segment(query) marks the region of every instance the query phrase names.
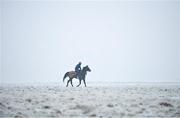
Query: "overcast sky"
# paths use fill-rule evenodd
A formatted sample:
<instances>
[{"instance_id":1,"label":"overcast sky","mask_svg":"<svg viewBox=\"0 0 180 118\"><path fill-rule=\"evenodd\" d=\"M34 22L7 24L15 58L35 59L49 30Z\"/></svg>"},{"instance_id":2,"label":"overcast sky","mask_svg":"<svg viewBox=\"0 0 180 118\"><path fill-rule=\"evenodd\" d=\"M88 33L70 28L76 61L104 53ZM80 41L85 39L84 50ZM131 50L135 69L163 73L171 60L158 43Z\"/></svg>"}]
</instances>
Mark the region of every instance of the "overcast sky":
<instances>
[{"instance_id":1,"label":"overcast sky","mask_svg":"<svg viewBox=\"0 0 180 118\"><path fill-rule=\"evenodd\" d=\"M1 8L0 21L2 21L0 25L1 43L1 48L0 52L1 56L1 65L2 69L1 76L1 82L8 83L47 82L62 82L62 78L67 71L74 70L75 65L80 61L82 62L82 66L89 65L92 71L93 72L87 74L87 81L107 81L130 82L180 82L180 1L171 1L171 0L164 2L160 1L156 2L151 1L145 2L141 1L127 2L123 1L109 2L96 1L92 2L70 2L55 1L37 2L13 2L8 0L1 3Z\"/></svg>"}]
</instances>

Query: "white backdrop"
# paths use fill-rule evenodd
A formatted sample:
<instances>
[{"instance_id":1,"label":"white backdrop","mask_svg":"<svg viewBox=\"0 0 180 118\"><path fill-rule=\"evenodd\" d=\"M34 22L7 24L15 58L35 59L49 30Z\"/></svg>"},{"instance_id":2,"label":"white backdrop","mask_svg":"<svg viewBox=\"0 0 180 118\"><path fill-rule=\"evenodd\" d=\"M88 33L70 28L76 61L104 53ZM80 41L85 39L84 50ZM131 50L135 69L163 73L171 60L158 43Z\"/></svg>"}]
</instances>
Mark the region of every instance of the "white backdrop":
<instances>
[{"instance_id":1,"label":"white backdrop","mask_svg":"<svg viewBox=\"0 0 180 118\"><path fill-rule=\"evenodd\" d=\"M107 81L130 82L180 82L180 32L180 2L176 1L168 1L164 2L160 1L156 2L145 2L141 1L127 2L102 2L98 1L90 2L63 2L51 1L42 2L4 1L1 8L2 10L2 15L1 20L3 20L2 27L2 58L3 78L1 78L4 83L51 82L61 82L63 76L66 71L73 70L75 65L81 60L84 67L87 63L92 70L92 72L87 75L87 81Z\"/></svg>"},{"instance_id":2,"label":"white backdrop","mask_svg":"<svg viewBox=\"0 0 180 118\"><path fill-rule=\"evenodd\" d=\"M0 83L2 83L2 1L0 1Z\"/></svg>"}]
</instances>

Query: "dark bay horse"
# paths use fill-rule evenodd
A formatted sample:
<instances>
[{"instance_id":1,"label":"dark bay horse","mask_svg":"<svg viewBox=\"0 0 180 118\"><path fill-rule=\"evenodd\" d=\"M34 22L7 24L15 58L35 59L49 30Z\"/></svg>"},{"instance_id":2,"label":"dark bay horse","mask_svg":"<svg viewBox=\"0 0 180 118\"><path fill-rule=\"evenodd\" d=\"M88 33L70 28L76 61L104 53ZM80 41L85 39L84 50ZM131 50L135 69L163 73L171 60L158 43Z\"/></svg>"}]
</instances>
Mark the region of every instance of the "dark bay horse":
<instances>
[{"instance_id":1,"label":"dark bay horse","mask_svg":"<svg viewBox=\"0 0 180 118\"><path fill-rule=\"evenodd\" d=\"M82 79L86 88L86 83L85 79L87 72L91 72L91 69L87 66L86 66L84 67L83 68L80 72L79 77L77 77L77 75L75 71L72 71L66 72L63 78L63 83L66 77L69 77L69 81L68 79L67 84L66 86L67 88L70 81L72 86L73 86L72 79L74 78L79 79L79 85L77 85L78 88L81 84Z\"/></svg>"}]
</instances>

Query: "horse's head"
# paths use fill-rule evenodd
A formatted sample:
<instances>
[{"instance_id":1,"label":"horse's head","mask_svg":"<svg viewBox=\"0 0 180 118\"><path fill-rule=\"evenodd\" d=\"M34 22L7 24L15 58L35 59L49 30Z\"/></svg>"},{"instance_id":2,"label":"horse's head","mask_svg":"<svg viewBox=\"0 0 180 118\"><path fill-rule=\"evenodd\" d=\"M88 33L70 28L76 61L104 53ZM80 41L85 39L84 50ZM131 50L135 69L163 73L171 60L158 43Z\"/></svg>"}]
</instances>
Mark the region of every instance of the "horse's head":
<instances>
[{"instance_id":1,"label":"horse's head","mask_svg":"<svg viewBox=\"0 0 180 118\"><path fill-rule=\"evenodd\" d=\"M91 71L91 70L88 66L88 65L84 67L86 71L92 72Z\"/></svg>"}]
</instances>

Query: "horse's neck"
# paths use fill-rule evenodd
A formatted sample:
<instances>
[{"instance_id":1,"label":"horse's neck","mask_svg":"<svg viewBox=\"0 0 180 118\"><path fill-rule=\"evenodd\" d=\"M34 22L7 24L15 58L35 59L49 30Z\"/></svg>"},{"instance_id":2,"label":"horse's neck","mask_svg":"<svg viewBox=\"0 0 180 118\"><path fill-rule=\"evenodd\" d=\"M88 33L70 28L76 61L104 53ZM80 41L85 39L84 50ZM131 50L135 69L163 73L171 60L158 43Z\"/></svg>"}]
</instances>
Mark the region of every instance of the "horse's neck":
<instances>
[{"instance_id":1,"label":"horse's neck","mask_svg":"<svg viewBox=\"0 0 180 118\"><path fill-rule=\"evenodd\" d=\"M83 69L82 72L82 76L85 76L87 73L85 69Z\"/></svg>"}]
</instances>

